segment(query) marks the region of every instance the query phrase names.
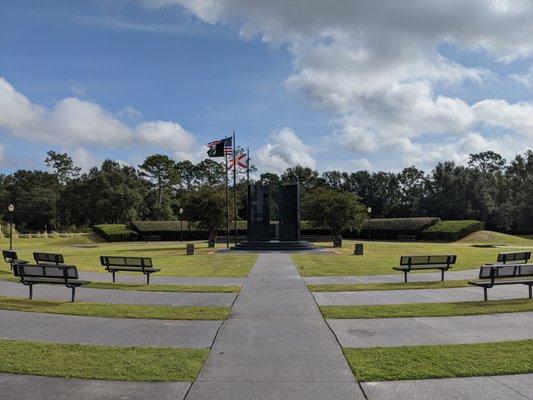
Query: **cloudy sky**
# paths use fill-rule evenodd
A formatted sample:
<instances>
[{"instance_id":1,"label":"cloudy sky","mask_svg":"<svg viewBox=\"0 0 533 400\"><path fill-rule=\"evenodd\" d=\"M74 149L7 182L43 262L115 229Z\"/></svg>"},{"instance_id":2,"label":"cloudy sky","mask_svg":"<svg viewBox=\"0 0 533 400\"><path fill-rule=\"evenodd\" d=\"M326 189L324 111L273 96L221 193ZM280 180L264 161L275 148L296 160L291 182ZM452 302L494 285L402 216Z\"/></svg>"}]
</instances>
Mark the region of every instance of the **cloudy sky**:
<instances>
[{"instance_id":1,"label":"cloudy sky","mask_svg":"<svg viewBox=\"0 0 533 400\"><path fill-rule=\"evenodd\" d=\"M0 169L6 173L18 168L41 168L47 150L66 151L85 169L100 163L105 157L136 165L146 156L160 151L179 160L204 158L204 143L237 132L238 144L250 147L254 162L264 171L279 172L296 163L322 170L397 170L413 164L427 169L443 158L462 163L470 153L493 149L508 158L533 146L533 1L529 0L331 0L49 0L0 0Z\"/></svg>"}]
</instances>

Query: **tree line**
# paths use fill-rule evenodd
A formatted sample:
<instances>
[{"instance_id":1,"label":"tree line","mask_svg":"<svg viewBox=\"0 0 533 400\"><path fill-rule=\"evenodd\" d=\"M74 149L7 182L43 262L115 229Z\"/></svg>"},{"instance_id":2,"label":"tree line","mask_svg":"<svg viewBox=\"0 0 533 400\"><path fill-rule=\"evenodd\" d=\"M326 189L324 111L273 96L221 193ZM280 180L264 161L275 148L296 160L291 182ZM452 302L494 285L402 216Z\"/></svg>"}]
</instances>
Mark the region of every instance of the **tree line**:
<instances>
[{"instance_id":1,"label":"tree line","mask_svg":"<svg viewBox=\"0 0 533 400\"><path fill-rule=\"evenodd\" d=\"M7 204L15 204L15 220L19 231L72 230L104 223L126 223L133 220L175 220L180 218L198 222L209 229L220 228L224 222L225 198L224 191L226 174L223 165L209 158L195 164L189 161L177 162L165 155L157 154L149 156L137 168L106 159L101 165L83 173L73 162L68 154L49 151L44 161L49 171L19 169L15 173L0 176L0 203L4 209L3 220L8 221ZM299 166L290 167L280 174L268 172L262 174L255 180L271 186L274 195L279 185L298 182L302 189L303 217L329 226L336 221L324 221L325 209L331 210L331 219L350 208L347 218L355 222L355 213L364 213L367 206L372 208L372 218L429 216L444 219L476 219L484 222L487 228L505 232L524 233L533 232L533 151L529 150L508 162L500 154L490 151L470 155L467 165L459 165L450 161L440 162L428 173L412 165L399 172L368 171L346 172L334 170L321 173L310 168ZM246 219L246 179L244 173L239 173L237 187L237 206L239 219ZM273 219L277 218L275 202L273 206ZM252 164L252 173L257 170Z\"/></svg>"}]
</instances>

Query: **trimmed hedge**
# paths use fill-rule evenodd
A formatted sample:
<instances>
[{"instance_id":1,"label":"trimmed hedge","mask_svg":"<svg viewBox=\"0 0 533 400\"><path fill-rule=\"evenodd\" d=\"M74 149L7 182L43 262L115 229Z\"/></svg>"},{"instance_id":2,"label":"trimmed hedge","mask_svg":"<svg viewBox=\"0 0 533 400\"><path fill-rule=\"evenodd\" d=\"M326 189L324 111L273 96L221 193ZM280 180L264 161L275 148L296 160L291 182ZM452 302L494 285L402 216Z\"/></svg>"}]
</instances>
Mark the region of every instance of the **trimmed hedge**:
<instances>
[{"instance_id":1,"label":"trimmed hedge","mask_svg":"<svg viewBox=\"0 0 533 400\"><path fill-rule=\"evenodd\" d=\"M446 221L442 221L437 224L426 229L422 233L422 238L426 240L436 240L453 241L458 240L470 234L478 231L484 229L484 225L481 221L473 220L450 220Z\"/></svg>"},{"instance_id":2,"label":"trimmed hedge","mask_svg":"<svg viewBox=\"0 0 533 400\"><path fill-rule=\"evenodd\" d=\"M102 224L93 226L94 232L102 237L107 241L111 242L134 241L138 239L138 233L129 229L127 225L121 224Z\"/></svg>"},{"instance_id":3,"label":"trimmed hedge","mask_svg":"<svg viewBox=\"0 0 533 400\"><path fill-rule=\"evenodd\" d=\"M418 238L421 238L421 234L423 230L435 225L442 221L438 218L434 217L420 217L416 218L392 218L372 219L370 222L371 234L371 238L376 239L397 239L397 235L414 235ZM368 237L368 225L364 224L363 229L357 237L365 238Z\"/></svg>"}]
</instances>

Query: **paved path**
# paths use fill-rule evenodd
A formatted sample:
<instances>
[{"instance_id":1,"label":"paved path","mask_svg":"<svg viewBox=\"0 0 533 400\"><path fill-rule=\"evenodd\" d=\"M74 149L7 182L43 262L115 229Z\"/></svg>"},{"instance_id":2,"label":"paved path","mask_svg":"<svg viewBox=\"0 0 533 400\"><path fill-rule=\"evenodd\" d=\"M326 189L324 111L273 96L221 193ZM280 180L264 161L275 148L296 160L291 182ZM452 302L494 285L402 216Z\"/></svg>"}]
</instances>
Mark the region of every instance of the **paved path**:
<instances>
[{"instance_id":1,"label":"paved path","mask_svg":"<svg viewBox=\"0 0 533 400\"><path fill-rule=\"evenodd\" d=\"M443 344L478 343L519 340L533 339L533 312L468 316L417 318L403 318L327 320L343 347L368 347Z\"/></svg>"},{"instance_id":2,"label":"paved path","mask_svg":"<svg viewBox=\"0 0 533 400\"><path fill-rule=\"evenodd\" d=\"M361 383L369 400L497 400L533 400L533 374L520 375L442 379L402 381L376 382Z\"/></svg>"},{"instance_id":3,"label":"paved path","mask_svg":"<svg viewBox=\"0 0 533 400\"><path fill-rule=\"evenodd\" d=\"M332 276L310 277L305 277L304 279L307 284L353 284L376 283L404 283L404 273L390 273L392 274L382 275L369 275L347 276ZM453 280L476 279L479 274L479 269L470 269L472 270L454 271L447 271L445 274L445 280ZM410 273L408 277L408 282L435 281L441 281L441 273L439 272Z\"/></svg>"},{"instance_id":4,"label":"paved path","mask_svg":"<svg viewBox=\"0 0 533 400\"><path fill-rule=\"evenodd\" d=\"M76 291L76 301L122 304L132 304L188 306L230 306L237 295L233 293L190 293L168 292L158 292L104 289L92 289L80 287ZM34 300L51 300L70 301L71 290L62 285L46 285L40 284L34 286L33 291ZM19 283L4 281L0 281L0 296L17 297L28 298L28 287Z\"/></svg>"},{"instance_id":5,"label":"paved path","mask_svg":"<svg viewBox=\"0 0 533 400\"><path fill-rule=\"evenodd\" d=\"M313 294L316 300L319 305L369 305L392 304L421 303L456 302L467 301L483 301L483 292L482 288L470 287L463 288L437 289L395 290L380 291L338 292L314 292ZM514 299L527 299L528 295L528 288L524 285L510 285L506 286L496 286L488 291L488 296L490 300Z\"/></svg>"},{"instance_id":6,"label":"paved path","mask_svg":"<svg viewBox=\"0 0 533 400\"><path fill-rule=\"evenodd\" d=\"M276 399L337 400L360 399L364 398L342 354L340 347L324 321L307 287L287 254L271 253L260 256L236 301L229 319L223 323L206 363L188 395L186 400L272 400Z\"/></svg>"},{"instance_id":7,"label":"paved path","mask_svg":"<svg viewBox=\"0 0 533 400\"><path fill-rule=\"evenodd\" d=\"M8 311L0 310L0 338L9 339L39 341L63 343L97 344L117 346L196 348L209 348L212 344L217 331L222 321L180 321L129 319L91 317Z\"/></svg>"},{"instance_id":8,"label":"paved path","mask_svg":"<svg viewBox=\"0 0 533 400\"><path fill-rule=\"evenodd\" d=\"M56 400L60 399L69 400L144 400L148 399L167 400L182 400L190 386L189 382L158 383L144 382L125 382L59 378L22 375L0 374L0 383L1 393L0 398L8 400Z\"/></svg>"},{"instance_id":9,"label":"paved path","mask_svg":"<svg viewBox=\"0 0 533 400\"><path fill-rule=\"evenodd\" d=\"M206 277L189 277L167 276L156 274L152 274L150 277L150 284L188 285L219 285L223 286L230 285L240 285L244 282L244 278L228 278ZM107 272L89 272L79 271L80 279L90 280L96 282L112 282L112 274ZM116 283L127 283L142 284L146 283L146 279L145 275L138 273L134 274L124 273L116 273Z\"/></svg>"}]
</instances>

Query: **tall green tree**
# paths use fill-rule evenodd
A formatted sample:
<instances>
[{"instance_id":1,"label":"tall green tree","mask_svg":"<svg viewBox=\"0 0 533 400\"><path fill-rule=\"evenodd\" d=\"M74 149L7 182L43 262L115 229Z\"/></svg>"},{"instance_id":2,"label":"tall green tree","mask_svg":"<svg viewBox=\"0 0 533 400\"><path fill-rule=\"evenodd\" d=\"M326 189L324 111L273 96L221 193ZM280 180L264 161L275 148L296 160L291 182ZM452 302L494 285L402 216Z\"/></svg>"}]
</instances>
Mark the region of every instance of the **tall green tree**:
<instances>
[{"instance_id":1,"label":"tall green tree","mask_svg":"<svg viewBox=\"0 0 533 400\"><path fill-rule=\"evenodd\" d=\"M363 225L366 214L365 208L361 203L359 197L355 194L330 188L316 188L306 194L302 201L302 208L305 219L312 222L313 226L318 227L328 227L331 231L334 237L339 237L344 229L349 228L360 230Z\"/></svg>"},{"instance_id":2,"label":"tall green tree","mask_svg":"<svg viewBox=\"0 0 533 400\"><path fill-rule=\"evenodd\" d=\"M141 175L149 180L155 188L156 192L156 196L155 200L156 204L156 217L158 221L171 214L170 204L166 204L168 208L165 213L163 209L164 201L169 199L168 191L171 186L176 180L177 176L176 165L174 161L165 155L160 154L156 154L146 158L143 163L139 167L141 170Z\"/></svg>"},{"instance_id":3,"label":"tall green tree","mask_svg":"<svg viewBox=\"0 0 533 400\"><path fill-rule=\"evenodd\" d=\"M184 199L185 211L184 217L189 220L196 222L199 227L208 231L210 240L215 240L216 231L225 225L225 194L223 186L216 186L204 185L186 194Z\"/></svg>"}]
</instances>

